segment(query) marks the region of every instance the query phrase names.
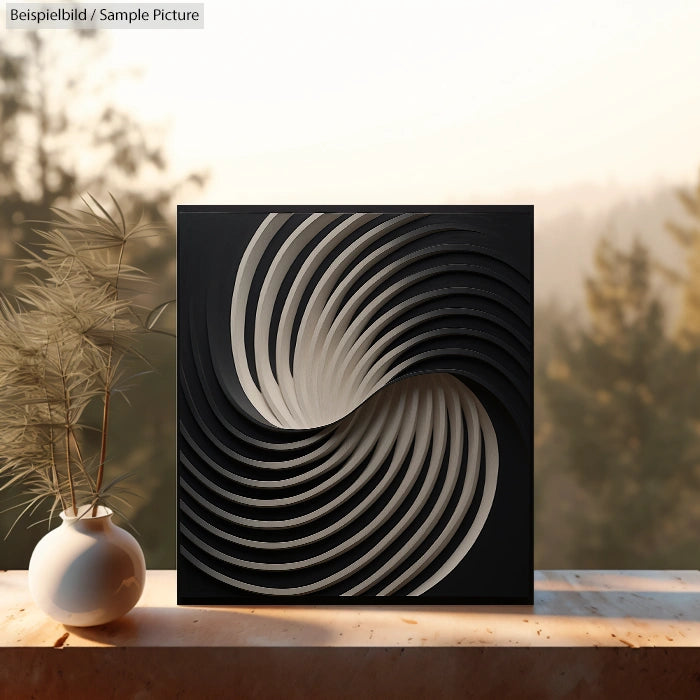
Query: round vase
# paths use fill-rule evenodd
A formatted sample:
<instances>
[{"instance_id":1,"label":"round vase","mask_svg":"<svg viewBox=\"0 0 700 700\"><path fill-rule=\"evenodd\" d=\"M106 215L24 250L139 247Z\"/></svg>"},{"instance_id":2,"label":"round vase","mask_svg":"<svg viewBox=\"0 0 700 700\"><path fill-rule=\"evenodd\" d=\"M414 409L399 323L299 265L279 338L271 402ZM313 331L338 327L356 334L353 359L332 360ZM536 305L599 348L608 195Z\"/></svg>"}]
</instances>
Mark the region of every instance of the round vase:
<instances>
[{"instance_id":1,"label":"round vase","mask_svg":"<svg viewBox=\"0 0 700 700\"><path fill-rule=\"evenodd\" d=\"M135 538L112 522L112 510L99 506L93 518L91 506L82 506L75 517L71 508L61 513L62 524L47 534L37 543L30 560L28 575L30 593L38 607L54 620L69 625L85 627L107 623L122 616L135 606L143 591L146 570L143 552Z\"/></svg>"}]
</instances>

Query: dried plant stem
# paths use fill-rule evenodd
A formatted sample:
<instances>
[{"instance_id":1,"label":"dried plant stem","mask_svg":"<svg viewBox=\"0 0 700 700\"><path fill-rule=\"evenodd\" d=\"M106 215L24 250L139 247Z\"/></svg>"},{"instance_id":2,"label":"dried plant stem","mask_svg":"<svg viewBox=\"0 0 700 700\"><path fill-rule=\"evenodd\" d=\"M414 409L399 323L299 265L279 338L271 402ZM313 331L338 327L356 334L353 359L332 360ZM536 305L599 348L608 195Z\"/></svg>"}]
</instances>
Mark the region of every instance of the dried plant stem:
<instances>
[{"instance_id":1,"label":"dried plant stem","mask_svg":"<svg viewBox=\"0 0 700 700\"><path fill-rule=\"evenodd\" d=\"M71 466L70 447L70 435L71 431L70 418L70 397L66 382L66 373L64 368L60 349L60 345L57 340L57 354L64 396L65 430L65 441L66 469L71 499L71 506L76 517L78 513Z\"/></svg>"},{"instance_id":2,"label":"dried plant stem","mask_svg":"<svg viewBox=\"0 0 700 700\"><path fill-rule=\"evenodd\" d=\"M65 500L61 491L59 482L55 456L55 449L54 440L55 436L53 426L53 414L48 394L45 386L44 388L44 392L47 404L49 419L50 452L52 480L62 506L62 510L66 510L66 505Z\"/></svg>"},{"instance_id":3,"label":"dried plant stem","mask_svg":"<svg viewBox=\"0 0 700 700\"><path fill-rule=\"evenodd\" d=\"M113 343L109 346L107 365L105 374L104 401L103 415L101 435L101 443L100 456L97 476L96 481L96 496L99 496L100 490L103 482L104 468L106 457L109 414L111 393L110 388L110 374L112 369L113 347ZM119 294L119 280L126 242L126 237L121 242L115 280L115 300L118 300ZM92 516L96 517L98 505L96 501L92 511ZM113 336L116 328L113 320Z\"/></svg>"},{"instance_id":4,"label":"dried plant stem","mask_svg":"<svg viewBox=\"0 0 700 700\"><path fill-rule=\"evenodd\" d=\"M86 479L92 488L93 492L95 491L94 482L91 477L88 470L85 467L84 461L81 449L75 433L75 431L72 427L70 432L73 443L74 448L78 457L78 461L80 466L80 469Z\"/></svg>"},{"instance_id":5,"label":"dried plant stem","mask_svg":"<svg viewBox=\"0 0 700 700\"><path fill-rule=\"evenodd\" d=\"M65 438L65 447L67 467L67 474L71 498L71 506L76 517L77 515L77 509L74 485L72 475L70 459L70 446L69 442L70 436L70 429L67 424L65 430L66 431Z\"/></svg>"},{"instance_id":6,"label":"dried plant stem","mask_svg":"<svg viewBox=\"0 0 700 700\"><path fill-rule=\"evenodd\" d=\"M98 493L103 481L104 465L106 457L107 443L107 431L109 415L110 401L111 393L107 385L105 389L101 439L100 460L96 483L96 489Z\"/></svg>"},{"instance_id":7,"label":"dried plant stem","mask_svg":"<svg viewBox=\"0 0 700 700\"><path fill-rule=\"evenodd\" d=\"M53 413L50 399L46 383L46 364L44 363L43 379L44 378L43 390L48 412L49 420L49 447L50 453L52 481L57 494L60 500L62 510L66 510L66 503L60 488L60 484L58 476L58 471L56 463L55 446L55 436L53 424ZM47 342L44 351L44 355L45 361L48 354L48 350L50 339L47 335Z\"/></svg>"}]
</instances>

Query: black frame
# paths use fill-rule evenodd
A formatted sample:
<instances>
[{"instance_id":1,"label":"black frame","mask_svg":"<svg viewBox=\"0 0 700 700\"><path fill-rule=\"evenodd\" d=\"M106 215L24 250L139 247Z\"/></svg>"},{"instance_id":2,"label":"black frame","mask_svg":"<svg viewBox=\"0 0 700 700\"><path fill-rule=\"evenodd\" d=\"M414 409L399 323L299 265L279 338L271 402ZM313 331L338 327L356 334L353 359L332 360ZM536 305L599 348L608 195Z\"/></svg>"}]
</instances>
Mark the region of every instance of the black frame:
<instances>
[{"instance_id":1,"label":"black frame","mask_svg":"<svg viewBox=\"0 0 700 700\"><path fill-rule=\"evenodd\" d=\"M498 576L484 575L481 589L460 595L423 595L418 597L361 595L350 597L335 595L272 596L249 593L232 594L197 570L181 555L182 537L178 526L178 604L238 604L242 605L279 604L408 604L412 605L493 603L532 604L534 592L533 537L533 467L534 453L533 440L534 420L533 415L534 395L532 371L533 365L533 207L529 205L467 206L299 206L214 206L180 205L178 209L178 350L179 383L185 336L181 331L189 329L187 298L192 270L207 264L207 256L199 257L197 251L203 249L213 240L225 235L226 220L233 220L240 215L265 215L271 212L282 212L294 214L363 212L381 214L417 213L433 215L442 214L465 216L482 227L486 233L495 226L502 233L517 221L521 264L529 282L529 317L522 319L528 328L529 412L525 419L528 425L522 425L528 447L526 457L529 463L525 469L527 487L518 494L528 515L527 523L518 522L522 531L519 540L519 581L515 587L503 589ZM183 493L180 481L184 471L180 460L183 437L178 428L178 525L181 518L180 503ZM178 389L178 427L185 404ZM494 558L482 557L486 563Z\"/></svg>"}]
</instances>

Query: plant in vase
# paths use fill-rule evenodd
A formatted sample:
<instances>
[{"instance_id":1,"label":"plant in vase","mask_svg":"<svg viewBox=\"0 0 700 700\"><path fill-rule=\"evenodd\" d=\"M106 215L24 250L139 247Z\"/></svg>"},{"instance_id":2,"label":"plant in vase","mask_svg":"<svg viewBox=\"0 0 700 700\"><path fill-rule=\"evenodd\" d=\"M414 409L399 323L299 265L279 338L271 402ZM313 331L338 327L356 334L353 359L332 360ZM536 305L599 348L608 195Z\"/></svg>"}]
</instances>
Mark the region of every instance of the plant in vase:
<instances>
[{"instance_id":1,"label":"plant in vase","mask_svg":"<svg viewBox=\"0 0 700 700\"><path fill-rule=\"evenodd\" d=\"M154 226L140 222L130 225L114 199L115 216L93 198L85 210L55 210L56 220L37 232L42 243L19 261L28 280L17 287L15 301L0 300L0 491L12 488L22 494L17 520L47 510L49 523L58 511L63 522L36 544L29 566L29 587L36 604L57 621L80 626L106 623L129 611L142 595L146 565L141 548L131 535L111 522L112 515L131 493L124 485L125 473L105 478L108 467L108 431L112 402L129 389L129 358L144 360L136 348L138 335L153 329L167 302L149 313L135 301L149 279L144 272L126 262L127 249L136 239L155 234Z\"/></svg>"}]
</instances>

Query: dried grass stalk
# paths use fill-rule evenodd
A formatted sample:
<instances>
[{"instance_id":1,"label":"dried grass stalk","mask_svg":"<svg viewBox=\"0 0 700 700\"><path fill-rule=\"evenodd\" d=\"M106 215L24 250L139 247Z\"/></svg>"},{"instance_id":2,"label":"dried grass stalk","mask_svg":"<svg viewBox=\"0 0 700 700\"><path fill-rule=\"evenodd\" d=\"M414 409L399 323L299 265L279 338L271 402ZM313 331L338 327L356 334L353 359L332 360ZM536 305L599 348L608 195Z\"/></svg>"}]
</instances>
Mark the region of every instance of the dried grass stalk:
<instances>
[{"instance_id":1,"label":"dried grass stalk","mask_svg":"<svg viewBox=\"0 0 700 700\"><path fill-rule=\"evenodd\" d=\"M36 231L42 242L34 250L25 249L21 263L29 280L17 288L15 302L0 298L0 492L18 484L26 497L14 508L22 509L12 527L23 515L35 513L43 503L50 503L49 519L60 505L61 509L71 508L76 515L80 504L89 503L94 513L99 505L123 500L123 476L104 484L111 397L126 390L125 360L133 356L145 361L135 348L137 336L152 329L164 304L149 312L135 302L150 280L143 271L125 263L125 252L133 240L155 234L157 228L141 221L129 225L118 203L112 198L116 216L91 197L83 209L72 211L54 209L55 219ZM84 455L84 436L87 429L100 431L99 453ZM102 419L98 427L84 422L85 411L97 401L102 405Z\"/></svg>"}]
</instances>

